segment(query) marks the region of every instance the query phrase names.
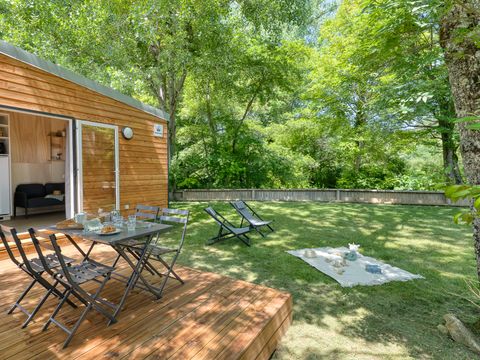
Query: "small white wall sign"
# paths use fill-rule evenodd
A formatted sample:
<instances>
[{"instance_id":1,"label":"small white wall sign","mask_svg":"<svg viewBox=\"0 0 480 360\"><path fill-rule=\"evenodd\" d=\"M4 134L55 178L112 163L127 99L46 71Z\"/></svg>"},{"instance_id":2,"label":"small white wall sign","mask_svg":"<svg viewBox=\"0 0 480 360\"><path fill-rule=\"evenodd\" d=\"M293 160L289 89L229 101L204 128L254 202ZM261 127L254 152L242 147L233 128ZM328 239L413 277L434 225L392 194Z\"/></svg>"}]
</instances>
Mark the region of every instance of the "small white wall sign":
<instances>
[{"instance_id":1,"label":"small white wall sign","mask_svg":"<svg viewBox=\"0 0 480 360\"><path fill-rule=\"evenodd\" d=\"M161 124L154 124L154 136L157 137L163 137L163 125Z\"/></svg>"}]
</instances>

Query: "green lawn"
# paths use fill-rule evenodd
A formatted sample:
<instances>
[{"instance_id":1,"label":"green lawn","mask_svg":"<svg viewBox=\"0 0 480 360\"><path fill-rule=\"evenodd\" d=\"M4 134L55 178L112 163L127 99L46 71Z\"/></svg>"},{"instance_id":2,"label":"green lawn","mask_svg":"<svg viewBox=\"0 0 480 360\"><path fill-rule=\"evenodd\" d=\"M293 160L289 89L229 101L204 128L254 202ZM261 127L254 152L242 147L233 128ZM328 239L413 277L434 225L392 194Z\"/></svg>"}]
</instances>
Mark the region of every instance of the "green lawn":
<instances>
[{"instance_id":1,"label":"green lawn","mask_svg":"<svg viewBox=\"0 0 480 360\"><path fill-rule=\"evenodd\" d=\"M456 209L443 207L269 202L252 204L265 218L274 219L275 232L263 239L258 235L253 235L253 246L249 248L238 241L230 240L210 246L205 246L205 241L216 233L218 227L203 210L207 203L173 203L172 207L191 209L192 213L185 247L178 263L226 275L290 292L294 299L294 321L273 358L280 359L404 359L408 358L443 359L472 359L476 356L447 338L436 329L445 313L453 312L466 322L476 321L474 307L457 295L468 295L465 280L475 280L475 263L469 228L451 223ZM423 275L427 279L404 282L397 282L371 287L342 288L336 282L284 251L308 247L345 246L350 242L361 243L361 252L411 272ZM212 203L214 207L236 223L238 219L228 203Z\"/></svg>"}]
</instances>

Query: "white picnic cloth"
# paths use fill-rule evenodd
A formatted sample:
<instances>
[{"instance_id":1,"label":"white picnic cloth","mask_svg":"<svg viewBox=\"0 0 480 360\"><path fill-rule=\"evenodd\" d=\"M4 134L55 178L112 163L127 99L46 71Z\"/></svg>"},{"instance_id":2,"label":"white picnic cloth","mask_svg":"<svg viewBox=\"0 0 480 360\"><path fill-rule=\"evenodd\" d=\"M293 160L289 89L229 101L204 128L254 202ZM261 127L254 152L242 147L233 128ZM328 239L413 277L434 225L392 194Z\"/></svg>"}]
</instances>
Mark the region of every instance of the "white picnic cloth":
<instances>
[{"instance_id":1,"label":"white picnic cloth","mask_svg":"<svg viewBox=\"0 0 480 360\"><path fill-rule=\"evenodd\" d=\"M406 281L414 279L423 279L424 277L420 275L413 274L401 269L382 262L373 258L358 253L358 258L354 261L350 261L346 260L346 265L341 268L345 270L342 274L337 273L336 269L333 265L341 262L342 255L350 251L345 247L333 248L327 247L322 248L306 249L287 251L290 254L300 258L310 265L337 281L343 287L352 287L358 285L380 285L392 281ZM378 265L382 269L382 274L375 274L367 272L365 268L367 264ZM311 250L315 251L317 257L311 258L304 256L306 250ZM330 258L330 262L325 261Z\"/></svg>"}]
</instances>

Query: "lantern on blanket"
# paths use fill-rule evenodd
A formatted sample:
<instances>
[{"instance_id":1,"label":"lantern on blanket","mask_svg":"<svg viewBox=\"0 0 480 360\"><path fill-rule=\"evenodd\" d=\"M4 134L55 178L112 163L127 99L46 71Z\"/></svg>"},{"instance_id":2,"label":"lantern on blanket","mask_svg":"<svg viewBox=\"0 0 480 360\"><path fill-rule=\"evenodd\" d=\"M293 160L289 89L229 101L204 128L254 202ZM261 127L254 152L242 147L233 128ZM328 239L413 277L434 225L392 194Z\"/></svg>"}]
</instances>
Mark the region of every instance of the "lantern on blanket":
<instances>
[{"instance_id":1,"label":"lantern on blanket","mask_svg":"<svg viewBox=\"0 0 480 360\"><path fill-rule=\"evenodd\" d=\"M347 260L352 261L356 261L358 257L358 250L360 246L360 245L353 243L351 244L349 244L349 251L345 253L344 258Z\"/></svg>"}]
</instances>

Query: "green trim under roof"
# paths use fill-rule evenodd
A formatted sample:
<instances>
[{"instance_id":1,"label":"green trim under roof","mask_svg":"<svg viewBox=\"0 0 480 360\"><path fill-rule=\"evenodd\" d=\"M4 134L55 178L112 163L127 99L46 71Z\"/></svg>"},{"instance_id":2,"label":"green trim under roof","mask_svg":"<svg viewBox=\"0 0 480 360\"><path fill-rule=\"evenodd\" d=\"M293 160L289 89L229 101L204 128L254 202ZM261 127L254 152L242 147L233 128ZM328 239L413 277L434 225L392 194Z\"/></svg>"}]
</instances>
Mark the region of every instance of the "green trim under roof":
<instances>
[{"instance_id":1,"label":"green trim under roof","mask_svg":"<svg viewBox=\"0 0 480 360\"><path fill-rule=\"evenodd\" d=\"M64 79L72 82L96 92L150 114L164 120L169 121L169 115L162 110L143 103L135 99L80 75L53 63L42 59L37 56L22 49L12 45L0 39L0 53L37 68Z\"/></svg>"}]
</instances>

